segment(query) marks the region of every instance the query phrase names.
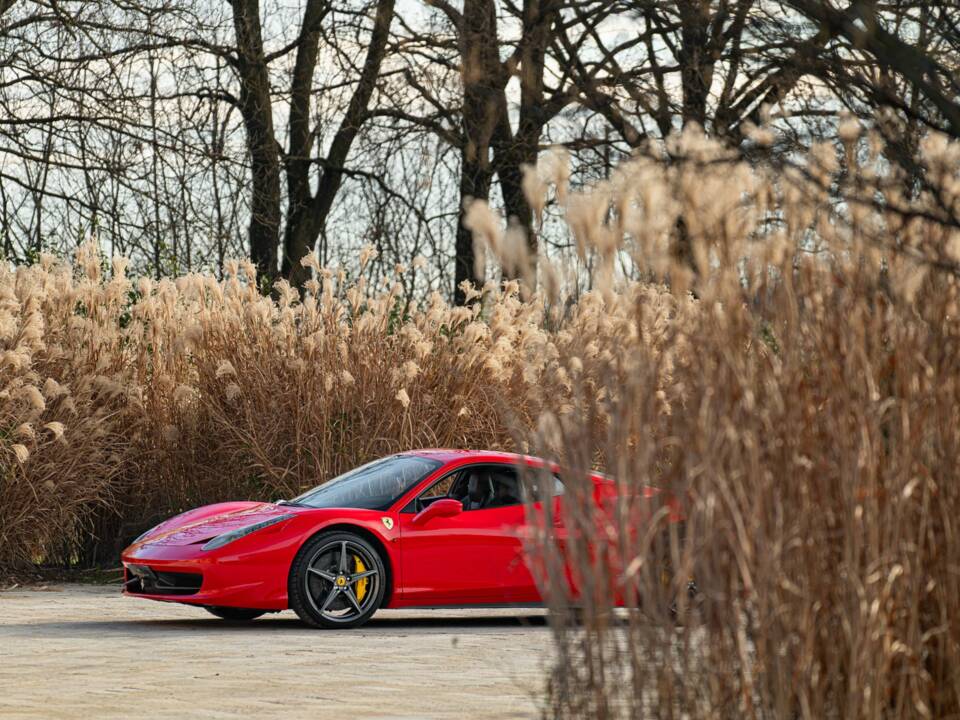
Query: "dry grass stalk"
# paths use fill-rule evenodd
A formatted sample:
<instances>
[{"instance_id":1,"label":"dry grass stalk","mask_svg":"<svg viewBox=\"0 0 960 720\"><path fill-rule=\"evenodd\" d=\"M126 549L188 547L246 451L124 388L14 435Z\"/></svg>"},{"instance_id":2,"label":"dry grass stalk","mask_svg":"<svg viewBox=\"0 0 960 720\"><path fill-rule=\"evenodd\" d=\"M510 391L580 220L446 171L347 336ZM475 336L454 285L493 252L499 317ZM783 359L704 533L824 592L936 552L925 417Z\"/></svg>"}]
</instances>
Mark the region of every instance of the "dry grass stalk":
<instances>
[{"instance_id":1,"label":"dry grass stalk","mask_svg":"<svg viewBox=\"0 0 960 720\"><path fill-rule=\"evenodd\" d=\"M628 166L595 198L591 224L605 216L603 229L583 222L586 209L574 206L573 231L602 253L611 233L636 263L673 280L673 296L612 285L580 302L567 329L577 337L546 375L566 381L567 394L548 391L530 403L552 409L541 421L533 446L560 462L573 498L587 491L586 473L598 464L618 480L620 500L598 519L574 501L566 519L572 530L564 548L546 531L539 542L559 653L551 686L554 715L561 717L942 718L960 714L960 550L956 525L960 512L960 334L957 275L931 272L915 259L950 244L942 224L882 215L864 203L838 206L825 190L835 168L822 147L806 172L778 178L731 161L696 135L675 141L688 162L666 165L640 160ZM694 268L679 266L669 244L680 217L692 242ZM563 559L570 560L583 595L574 614ZM684 523L669 523L671 496L684 505ZM617 596L626 596L640 611L614 613ZM877 174L866 193L896 192ZM899 253L888 252L890 227L900 228ZM960 201L955 163L945 190ZM700 596L689 598L687 579L695 578ZM644 497L643 486L661 487L659 496ZM685 292L695 282L696 300Z\"/></svg>"}]
</instances>

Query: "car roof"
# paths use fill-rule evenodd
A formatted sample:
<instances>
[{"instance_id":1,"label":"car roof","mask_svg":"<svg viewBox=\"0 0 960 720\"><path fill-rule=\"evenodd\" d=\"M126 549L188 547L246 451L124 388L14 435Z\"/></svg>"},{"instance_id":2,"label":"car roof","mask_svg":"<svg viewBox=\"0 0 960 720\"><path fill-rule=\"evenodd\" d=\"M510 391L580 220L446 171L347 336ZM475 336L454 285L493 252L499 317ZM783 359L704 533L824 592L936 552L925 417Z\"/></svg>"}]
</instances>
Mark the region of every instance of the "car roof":
<instances>
[{"instance_id":1,"label":"car roof","mask_svg":"<svg viewBox=\"0 0 960 720\"><path fill-rule=\"evenodd\" d=\"M469 459L481 461L495 461L515 463L532 461L538 463L545 462L539 458L500 451L484 450L429 448L406 451L399 454L432 458L447 463L452 461Z\"/></svg>"},{"instance_id":2,"label":"car roof","mask_svg":"<svg viewBox=\"0 0 960 720\"><path fill-rule=\"evenodd\" d=\"M548 467L555 473L560 470L555 462L548 461L536 456L492 450L451 449L445 448L426 448L405 451L397 454L401 455L421 457L434 459L446 465L457 461L468 462L499 462L515 464L525 464L532 468ZM591 471L590 475L593 480L606 483L612 483L613 479L598 471Z\"/></svg>"}]
</instances>

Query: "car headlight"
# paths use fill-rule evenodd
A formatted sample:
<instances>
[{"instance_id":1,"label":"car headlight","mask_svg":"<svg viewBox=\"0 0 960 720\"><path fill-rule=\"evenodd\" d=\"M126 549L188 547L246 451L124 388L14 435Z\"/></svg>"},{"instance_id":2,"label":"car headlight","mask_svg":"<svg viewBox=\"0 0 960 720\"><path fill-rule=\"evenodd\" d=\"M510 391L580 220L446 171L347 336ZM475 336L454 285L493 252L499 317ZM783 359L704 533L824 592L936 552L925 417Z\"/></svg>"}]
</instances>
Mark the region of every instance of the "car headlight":
<instances>
[{"instance_id":1,"label":"car headlight","mask_svg":"<svg viewBox=\"0 0 960 720\"><path fill-rule=\"evenodd\" d=\"M220 548L236 540L263 529L296 516L293 514L284 514L247 526L230 531L217 536L210 540L201 547L202 551L208 551Z\"/></svg>"}]
</instances>

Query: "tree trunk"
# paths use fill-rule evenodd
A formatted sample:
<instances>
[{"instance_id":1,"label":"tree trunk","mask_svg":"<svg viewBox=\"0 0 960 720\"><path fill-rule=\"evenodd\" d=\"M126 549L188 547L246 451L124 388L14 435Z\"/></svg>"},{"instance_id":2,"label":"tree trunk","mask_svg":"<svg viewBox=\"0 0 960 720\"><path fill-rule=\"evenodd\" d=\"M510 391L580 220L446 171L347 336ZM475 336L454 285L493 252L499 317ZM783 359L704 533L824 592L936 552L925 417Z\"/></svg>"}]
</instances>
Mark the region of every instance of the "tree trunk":
<instances>
[{"instance_id":1,"label":"tree trunk","mask_svg":"<svg viewBox=\"0 0 960 720\"><path fill-rule=\"evenodd\" d=\"M285 161L288 201L284 243L282 274L289 277L293 264L298 265L302 255L291 261L291 248L309 245L308 220L312 198L309 181L314 140L310 115L313 79L318 56L321 24L329 9L326 0L308 0L305 7L291 83L289 129L289 146Z\"/></svg>"},{"instance_id":2,"label":"tree trunk","mask_svg":"<svg viewBox=\"0 0 960 720\"><path fill-rule=\"evenodd\" d=\"M522 187L524 165L536 166L543 129L548 119L544 106L544 69L546 50L550 40L552 25L556 16L555 0L523 0L523 37L520 56L520 73L521 95L517 134L512 133L504 97L504 109L497 130L494 148L497 170L508 220L517 224L525 232L531 281L535 284L538 241L531 207ZM521 268L505 268L504 278L517 279Z\"/></svg>"},{"instance_id":3,"label":"tree trunk","mask_svg":"<svg viewBox=\"0 0 960 720\"><path fill-rule=\"evenodd\" d=\"M297 145L293 145L295 136L291 134L291 151L297 147L297 157L292 157L289 165L291 194L287 225L285 235L282 273L295 287L301 287L310 277L309 271L302 266L301 259L314 250L343 181L345 165L352 145L365 119L387 49L390 28L394 14L395 0L379 0L364 65L357 86L329 150L316 194L310 197L308 176L311 141L307 122L309 114L309 83L312 79L317 57L314 38L306 47L308 54L301 68L301 58L298 54L294 80L296 115L291 110L291 131L296 130ZM312 1L308 6L304 20L319 25L318 15L310 15L312 5L321 5ZM298 85L307 96L296 93Z\"/></svg>"},{"instance_id":4,"label":"tree trunk","mask_svg":"<svg viewBox=\"0 0 960 720\"><path fill-rule=\"evenodd\" d=\"M457 230L455 252L455 302L459 305L466 304L466 294L461 286L465 281L478 289L484 284L484 274L476 272L476 258L472 233L463 224L465 209L472 202L478 199L487 201L492 180L492 170L486 157L480 158L469 142L461 150L460 209Z\"/></svg>"},{"instance_id":5,"label":"tree trunk","mask_svg":"<svg viewBox=\"0 0 960 720\"><path fill-rule=\"evenodd\" d=\"M696 123L702 130L706 131L707 104L713 73L714 62L710 40L710 3L706 0L678 0L681 22L681 43L678 55L682 88L682 122L684 130L692 123ZM676 223L673 250L673 257L677 263L688 266L696 275L697 271L689 229L681 216Z\"/></svg>"},{"instance_id":6,"label":"tree trunk","mask_svg":"<svg viewBox=\"0 0 960 720\"><path fill-rule=\"evenodd\" d=\"M714 61L709 35L710 21L710 0L679 0L677 4L681 19L681 43L678 59L680 65L682 89L682 118L684 129L690 122L695 122L705 129L706 121L707 101L712 80Z\"/></svg>"},{"instance_id":7,"label":"tree trunk","mask_svg":"<svg viewBox=\"0 0 960 720\"><path fill-rule=\"evenodd\" d=\"M503 101L504 72L499 57L495 6L491 0L464 0L463 19L460 37L461 73L463 92L460 203L456 240L455 281L455 303L464 304L467 298L460 285L466 280L476 288L483 286L484 276L476 271L472 234L464 226L465 213L470 203L476 200L488 201L493 170L489 158L492 135L505 109Z\"/></svg>"},{"instance_id":8,"label":"tree trunk","mask_svg":"<svg viewBox=\"0 0 960 720\"><path fill-rule=\"evenodd\" d=\"M277 275L277 254L281 214L281 167L273 123L270 87L261 31L258 0L232 0L234 22L238 55L236 63L240 81L240 102L246 133L247 146L251 165L252 191L249 230L250 258L257 268L263 289L269 288Z\"/></svg>"}]
</instances>

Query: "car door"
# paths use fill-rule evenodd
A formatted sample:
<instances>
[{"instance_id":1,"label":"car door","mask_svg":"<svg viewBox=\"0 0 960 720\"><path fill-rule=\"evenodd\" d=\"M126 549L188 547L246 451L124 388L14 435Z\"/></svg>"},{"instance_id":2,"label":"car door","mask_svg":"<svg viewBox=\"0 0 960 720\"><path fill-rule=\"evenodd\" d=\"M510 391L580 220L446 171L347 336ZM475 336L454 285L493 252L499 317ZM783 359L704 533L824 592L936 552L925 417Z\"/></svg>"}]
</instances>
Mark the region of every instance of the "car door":
<instances>
[{"instance_id":1,"label":"car door","mask_svg":"<svg viewBox=\"0 0 960 720\"><path fill-rule=\"evenodd\" d=\"M400 603L407 605L520 604L538 602L540 597L524 558L523 537L526 533L526 510L521 501L516 469L508 464L483 463L461 467L436 483L400 513L400 534L403 587ZM463 502L463 511L449 517L434 517L423 523L415 521L417 514L432 502L446 497Z\"/></svg>"}]
</instances>

